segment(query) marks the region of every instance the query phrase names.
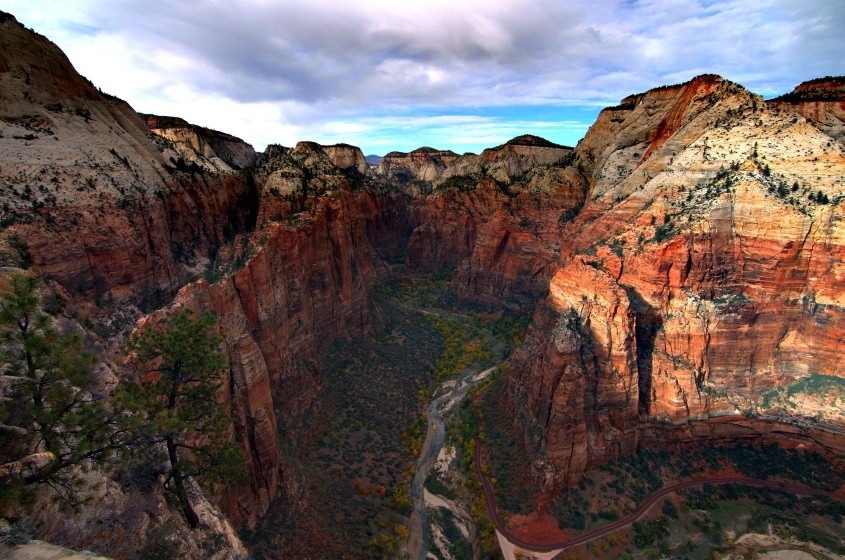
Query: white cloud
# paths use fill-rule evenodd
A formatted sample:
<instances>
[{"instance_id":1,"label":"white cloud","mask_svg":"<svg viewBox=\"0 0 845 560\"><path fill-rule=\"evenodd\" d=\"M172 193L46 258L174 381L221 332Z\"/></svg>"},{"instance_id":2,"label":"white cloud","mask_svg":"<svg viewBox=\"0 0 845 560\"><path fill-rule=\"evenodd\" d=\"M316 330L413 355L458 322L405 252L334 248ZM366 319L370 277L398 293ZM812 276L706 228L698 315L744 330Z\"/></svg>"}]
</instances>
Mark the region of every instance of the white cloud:
<instances>
[{"instance_id":1,"label":"white cloud","mask_svg":"<svg viewBox=\"0 0 845 560\"><path fill-rule=\"evenodd\" d=\"M787 91L799 82L822 75L845 73L841 52L841 30L845 25L845 4L820 0L761 2L757 0L575 0L564 2L549 0L435 0L404 2L378 0L359 3L338 0L232 1L97 0L0 0L0 7L60 44L80 72L106 91L124 98L141 111L175 114L192 121L243 136L260 147L271 141L291 143L298 138L328 137L382 146L385 136L406 143L414 127L461 126L461 130L439 132L432 138L463 146L471 139L497 139L501 132L465 131L468 122L435 124L429 116L444 113L472 116L493 108L613 105L626 95L707 72L718 73L766 96ZM499 131L530 125L531 119L516 117L511 124L498 122ZM533 128L518 133L543 129L535 118Z\"/></svg>"}]
</instances>

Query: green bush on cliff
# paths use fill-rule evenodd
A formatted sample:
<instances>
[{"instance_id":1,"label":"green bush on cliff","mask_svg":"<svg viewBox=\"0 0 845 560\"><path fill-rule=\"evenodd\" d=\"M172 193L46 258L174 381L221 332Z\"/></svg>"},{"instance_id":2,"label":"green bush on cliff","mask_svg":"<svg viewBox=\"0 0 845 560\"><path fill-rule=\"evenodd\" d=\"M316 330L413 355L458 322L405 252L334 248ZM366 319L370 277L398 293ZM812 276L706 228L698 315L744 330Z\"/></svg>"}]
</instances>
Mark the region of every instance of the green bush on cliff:
<instances>
[{"instance_id":1,"label":"green bush on cliff","mask_svg":"<svg viewBox=\"0 0 845 560\"><path fill-rule=\"evenodd\" d=\"M102 459L114 448L116 435L111 427L103 400L94 396L97 392L88 374L95 361L94 357L83 349L83 338L80 332L58 330L53 317L42 310L42 298L46 291L40 278L31 273L16 272L3 278L6 287L0 298L0 403L0 502L19 503L32 495L31 489L37 485L50 485L58 494L64 504L76 504L76 491L80 485L77 467L89 467L92 461Z\"/></svg>"},{"instance_id":2,"label":"green bush on cliff","mask_svg":"<svg viewBox=\"0 0 845 560\"><path fill-rule=\"evenodd\" d=\"M132 460L164 451L164 458L168 466L164 482L165 488L175 495L188 523L195 528L199 520L189 500L185 482L192 477L199 477L211 483L236 480L244 476L243 464L245 459L240 448L229 440L231 418L225 406L216 400L223 380L224 355L220 349L221 339L213 333L215 319L207 311L195 320L187 309L176 315L165 330L151 328L132 340L129 347L136 354L140 364L150 364L153 371L138 373L134 381L121 383L115 400L127 413L123 418L124 429L132 435L135 445L126 448L127 459Z\"/></svg>"}]
</instances>

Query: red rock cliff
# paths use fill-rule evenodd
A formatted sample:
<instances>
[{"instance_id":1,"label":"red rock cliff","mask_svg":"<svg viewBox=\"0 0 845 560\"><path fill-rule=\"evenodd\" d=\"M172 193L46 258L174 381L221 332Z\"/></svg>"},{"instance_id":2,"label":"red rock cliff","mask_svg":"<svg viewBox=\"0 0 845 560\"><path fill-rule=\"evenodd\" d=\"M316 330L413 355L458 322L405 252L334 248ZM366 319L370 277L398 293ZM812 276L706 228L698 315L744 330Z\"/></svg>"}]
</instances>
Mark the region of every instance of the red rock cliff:
<instances>
[{"instance_id":1,"label":"red rock cliff","mask_svg":"<svg viewBox=\"0 0 845 560\"><path fill-rule=\"evenodd\" d=\"M621 106L604 111L576 150L576 162L592 179L585 209L565 228L572 241L562 245L560 262L525 348L515 356L512 372L511 401L537 458L551 465L555 482L570 482L585 468L634 445L638 439L637 414L649 424L683 426L741 415L816 417L833 424L845 421L835 405L823 405L811 394L786 407L777 397L812 374L840 376L844 363L838 350L845 327L842 290L844 238L840 220L845 163L839 143L791 113L772 110L756 96L720 78L706 76L682 85L656 90L626 99ZM583 358L560 345L562 331L577 339L580 349L604 349L584 376ZM581 396L582 385L592 383L594 391Z\"/></svg>"},{"instance_id":2,"label":"red rock cliff","mask_svg":"<svg viewBox=\"0 0 845 560\"><path fill-rule=\"evenodd\" d=\"M186 279L203 269L208 254L236 231L250 227L255 217L255 193L248 178L185 168L172 144L154 137L143 121L126 103L98 92L89 82L77 74L63 53L52 43L9 18L0 23L0 134L0 165L7 184L0 194L2 219L28 245L38 272L63 284L71 292L102 301L118 300L152 308L171 298Z\"/></svg>"},{"instance_id":3,"label":"red rock cliff","mask_svg":"<svg viewBox=\"0 0 845 560\"><path fill-rule=\"evenodd\" d=\"M218 501L232 523L252 525L282 491L296 502L301 491L290 453L301 435L295 432L303 414L312 409L320 389L318 355L320 345L352 333L371 335L374 327L372 292L378 259L372 252L366 236L366 222L354 195L341 191L321 197L312 211L293 226L271 221L264 224L256 237L264 240L254 247L255 254L239 270L210 285L203 280L183 287L173 306L212 310L218 318L231 372L225 392L234 409L234 438L242 444L250 460L250 480L248 486L227 490Z\"/></svg>"},{"instance_id":4,"label":"red rock cliff","mask_svg":"<svg viewBox=\"0 0 845 560\"><path fill-rule=\"evenodd\" d=\"M475 301L488 305L530 311L538 299L546 293L552 271L549 266L558 259L561 236L565 223L573 217L584 202L585 183L580 173L568 164L570 149L533 136L517 137L501 146L484 151L481 156L465 155L454 161L433 184L434 192L427 196L419 196L411 203L410 222L413 231L408 242L407 261L410 267L420 270L457 269L450 288L462 299Z\"/></svg>"}]
</instances>

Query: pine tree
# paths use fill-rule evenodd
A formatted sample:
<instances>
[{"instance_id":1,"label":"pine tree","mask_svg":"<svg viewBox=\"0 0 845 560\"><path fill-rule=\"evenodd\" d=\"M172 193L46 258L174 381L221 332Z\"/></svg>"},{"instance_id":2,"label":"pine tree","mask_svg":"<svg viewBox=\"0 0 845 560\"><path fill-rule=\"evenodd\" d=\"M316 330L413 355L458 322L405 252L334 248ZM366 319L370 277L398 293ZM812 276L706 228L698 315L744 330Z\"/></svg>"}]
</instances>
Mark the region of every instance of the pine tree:
<instances>
[{"instance_id":1,"label":"pine tree","mask_svg":"<svg viewBox=\"0 0 845 560\"><path fill-rule=\"evenodd\" d=\"M189 310L175 316L166 330L148 329L130 342L130 350L135 352L140 363L152 366L152 371L139 374L134 382L120 383L116 402L126 411L125 427L135 435L136 441L133 451L137 453L163 452L167 470L164 483L166 489L174 493L189 525L196 528L199 519L188 498L185 482L189 477L199 477L208 482L219 482L240 478L243 473L244 456L240 448L229 440L231 418L224 406L216 401L221 384L224 357L220 349L221 339L213 334L215 319L207 311L194 321Z\"/></svg>"},{"instance_id":2,"label":"pine tree","mask_svg":"<svg viewBox=\"0 0 845 560\"><path fill-rule=\"evenodd\" d=\"M14 273L3 279L9 284L0 298L0 421L0 498L7 502L19 499L25 487L42 483L50 484L65 499L74 497L77 470L69 467L89 467L91 460L101 459L114 448L116 434L109 423L105 403L93 396L94 388L89 378L90 369L95 362L94 356L84 351L82 333L75 332L63 333L56 329L53 318L41 309L42 281L32 273Z\"/></svg>"}]
</instances>

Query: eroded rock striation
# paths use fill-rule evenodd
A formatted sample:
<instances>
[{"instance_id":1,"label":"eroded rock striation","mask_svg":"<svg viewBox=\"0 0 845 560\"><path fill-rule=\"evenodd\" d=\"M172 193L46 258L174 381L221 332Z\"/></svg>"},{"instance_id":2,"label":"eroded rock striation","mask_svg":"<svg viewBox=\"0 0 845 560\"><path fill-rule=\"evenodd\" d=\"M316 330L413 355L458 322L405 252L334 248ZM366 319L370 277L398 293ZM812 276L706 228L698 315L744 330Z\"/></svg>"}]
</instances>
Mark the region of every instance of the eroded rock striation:
<instances>
[{"instance_id":1,"label":"eroded rock striation","mask_svg":"<svg viewBox=\"0 0 845 560\"><path fill-rule=\"evenodd\" d=\"M8 14L0 23L0 162L3 172L3 188L0 192L2 219L27 244L38 271L76 293L96 301L119 300L152 309L171 298L186 279L204 269L209 253L238 231L251 227L255 219L256 196L251 183L240 176L177 168L182 155L171 144L152 134L143 120L125 102L102 93L76 73L64 54L51 41L24 28Z\"/></svg>"},{"instance_id":2,"label":"eroded rock striation","mask_svg":"<svg viewBox=\"0 0 845 560\"><path fill-rule=\"evenodd\" d=\"M702 76L682 85L662 88L624 99L620 106L604 110L576 150L575 161L590 179L588 202L566 230L570 236L525 347L515 356L511 384L512 405L538 458L552 466L556 483L569 483L588 467L636 444L639 433L655 435L650 425L660 425L689 439L708 430L690 426L716 419L724 427L724 417L771 416L786 412L770 405L770 397L812 375L841 376L843 362L837 351L845 326L842 303L843 239L840 225L843 163L842 145L793 112L774 109L743 88L715 76Z\"/></svg>"},{"instance_id":3,"label":"eroded rock striation","mask_svg":"<svg viewBox=\"0 0 845 560\"><path fill-rule=\"evenodd\" d=\"M231 436L249 456L249 478L241 487L219 490L213 500L235 524L253 525L280 495L295 507L307 507L307 494L295 458L303 418L320 408L320 349L337 337L374 334L381 322L372 298L374 284L401 262L413 271L454 271L450 287L459 299L535 315L522 348L514 355L508 403L547 491L575 482L586 468L634 450L638 444L765 436L798 438L842 452L842 439L826 427L843 425L841 379L843 368L845 249L841 78L802 83L792 94L769 101L713 74L632 96L604 112L575 149L524 135L477 155L423 148L407 153L390 153L372 170L358 147L301 142L291 148L272 144L260 155L240 139L171 117L139 116L126 103L102 93L76 73L58 47L4 15L0 19L0 214L4 228L0 256L6 265L23 259L22 241L37 271L60 285L72 304L105 317L121 306L150 311L137 328L159 325L178 308L211 309L218 318L229 366L221 397L233 410Z\"/></svg>"}]
</instances>

